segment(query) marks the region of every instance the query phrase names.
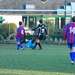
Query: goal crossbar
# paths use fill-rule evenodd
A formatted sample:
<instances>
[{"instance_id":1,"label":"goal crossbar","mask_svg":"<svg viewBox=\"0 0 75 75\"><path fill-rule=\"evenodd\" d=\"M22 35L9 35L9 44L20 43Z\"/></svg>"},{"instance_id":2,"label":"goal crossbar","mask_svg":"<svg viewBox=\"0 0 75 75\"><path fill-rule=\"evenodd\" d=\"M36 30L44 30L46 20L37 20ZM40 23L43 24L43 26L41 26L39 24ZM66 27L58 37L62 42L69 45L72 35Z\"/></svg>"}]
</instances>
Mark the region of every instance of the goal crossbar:
<instances>
[{"instance_id":1,"label":"goal crossbar","mask_svg":"<svg viewBox=\"0 0 75 75\"><path fill-rule=\"evenodd\" d=\"M63 10L65 9L61 10L28 10L16 9L0 9L0 12L8 12L13 11L18 12L16 11L21 12L54 12L52 11L58 12L56 11L64 12L62 11L66 12L65 11L71 12L75 11L75 10Z\"/></svg>"}]
</instances>

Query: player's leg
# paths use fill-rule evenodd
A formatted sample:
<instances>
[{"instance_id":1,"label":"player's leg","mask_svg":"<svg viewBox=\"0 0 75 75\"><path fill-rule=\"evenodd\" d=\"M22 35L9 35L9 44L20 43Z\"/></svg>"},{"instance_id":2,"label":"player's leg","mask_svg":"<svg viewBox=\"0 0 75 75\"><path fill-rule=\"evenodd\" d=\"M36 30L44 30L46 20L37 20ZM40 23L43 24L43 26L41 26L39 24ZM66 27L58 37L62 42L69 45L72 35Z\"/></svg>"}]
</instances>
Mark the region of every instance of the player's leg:
<instances>
[{"instance_id":1,"label":"player's leg","mask_svg":"<svg viewBox=\"0 0 75 75\"><path fill-rule=\"evenodd\" d=\"M38 39L36 39L35 46L31 49L34 50L36 49Z\"/></svg>"},{"instance_id":2,"label":"player's leg","mask_svg":"<svg viewBox=\"0 0 75 75\"><path fill-rule=\"evenodd\" d=\"M24 44L26 40L25 37L21 39L20 41L21 45L23 42Z\"/></svg>"},{"instance_id":3,"label":"player's leg","mask_svg":"<svg viewBox=\"0 0 75 75\"><path fill-rule=\"evenodd\" d=\"M40 49L41 51L42 47L39 39L37 42L37 43L39 47L39 51Z\"/></svg>"},{"instance_id":4,"label":"player's leg","mask_svg":"<svg viewBox=\"0 0 75 75\"><path fill-rule=\"evenodd\" d=\"M70 52L71 64L74 64L75 56L75 49L74 44L70 43L69 42L68 47L70 50Z\"/></svg>"},{"instance_id":5,"label":"player's leg","mask_svg":"<svg viewBox=\"0 0 75 75\"><path fill-rule=\"evenodd\" d=\"M42 47L40 41L42 38L40 35L36 40L35 47L33 48L36 48L37 44L39 46L39 50L42 50Z\"/></svg>"},{"instance_id":6,"label":"player's leg","mask_svg":"<svg viewBox=\"0 0 75 75\"><path fill-rule=\"evenodd\" d=\"M17 38L16 40L17 44L17 50L19 50L20 46L19 48L20 41L19 43L20 39L21 38Z\"/></svg>"},{"instance_id":7,"label":"player's leg","mask_svg":"<svg viewBox=\"0 0 75 75\"><path fill-rule=\"evenodd\" d=\"M19 50L19 42L17 42L17 50Z\"/></svg>"},{"instance_id":8,"label":"player's leg","mask_svg":"<svg viewBox=\"0 0 75 75\"><path fill-rule=\"evenodd\" d=\"M72 44L72 48L70 52L71 52L71 54L72 62L70 63L74 64L75 58L75 44Z\"/></svg>"},{"instance_id":9,"label":"player's leg","mask_svg":"<svg viewBox=\"0 0 75 75\"><path fill-rule=\"evenodd\" d=\"M74 64L74 52L70 51L70 52L71 64Z\"/></svg>"},{"instance_id":10,"label":"player's leg","mask_svg":"<svg viewBox=\"0 0 75 75\"><path fill-rule=\"evenodd\" d=\"M42 47L40 41L41 40L43 39L43 35L40 35L39 38L38 42L39 50L42 50Z\"/></svg>"},{"instance_id":11,"label":"player's leg","mask_svg":"<svg viewBox=\"0 0 75 75\"><path fill-rule=\"evenodd\" d=\"M18 51L21 47L22 51L24 48L22 45L21 43L20 45L20 38L18 38L16 39L17 45L17 49Z\"/></svg>"},{"instance_id":12,"label":"player's leg","mask_svg":"<svg viewBox=\"0 0 75 75\"><path fill-rule=\"evenodd\" d=\"M39 47L39 50L43 49L42 48L41 43L40 45L40 40L38 39L36 39L36 42L34 48L31 48L34 50L38 44Z\"/></svg>"},{"instance_id":13,"label":"player's leg","mask_svg":"<svg viewBox=\"0 0 75 75\"><path fill-rule=\"evenodd\" d=\"M33 49L35 49L37 45L39 46L39 50L43 49L42 48L40 41L43 37L43 35L41 35L37 37L35 45Z\"/></svg>"}]
</instances>

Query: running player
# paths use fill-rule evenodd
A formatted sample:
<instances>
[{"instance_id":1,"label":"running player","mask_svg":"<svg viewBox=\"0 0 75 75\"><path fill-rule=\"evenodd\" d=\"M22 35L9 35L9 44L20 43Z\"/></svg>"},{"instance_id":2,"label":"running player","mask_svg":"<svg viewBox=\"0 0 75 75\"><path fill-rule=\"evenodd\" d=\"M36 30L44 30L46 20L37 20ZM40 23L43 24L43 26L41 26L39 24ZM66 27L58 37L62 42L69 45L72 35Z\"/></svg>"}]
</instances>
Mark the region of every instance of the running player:
<instances>
[{"instance_id":1,"label":"running player","mask_svg":"<svg viewBox=\"0 0 75 75\"><path fill-rule=\"evenodd\" d=\"M74 64L75 58L75 16L72 17L72 22L68 23L65 27L64 32L64 40L67 40L67 43L70 50L70 51L71 64Z\"/></svg>"},{"instance_id":2,"label":"running player","mask_svg":"<svg viewBox=\"0 0 75 75\"><path fill-rule=\"evenodd\" d=\"M39 50L42 50L42 47L40 41L41 39L42 41L44 34L45 31L46 35L47 38L48 34L46 26L44 25L42 20L39 20L39 25L35 28L31 29L35 31L36 29L38 32L36 40L35 47L32 49L34 50L38 44L39 47Z\"/></svg>"},{"instance_id":3,"label":"running player","mask_svg":"<svg viewBox=\"0 0 75 75\"><path fill-rule=\"evenodd\" d=\"M24 48L22 44L20 42L23 38L24 40L25 34L25 30L23 26L22 27L22 23L23 22L19 21L19 27L17 28L16 39L17 45L17 49L18 51L21 47L22 51Z\"/></svg>"}]
</instances>

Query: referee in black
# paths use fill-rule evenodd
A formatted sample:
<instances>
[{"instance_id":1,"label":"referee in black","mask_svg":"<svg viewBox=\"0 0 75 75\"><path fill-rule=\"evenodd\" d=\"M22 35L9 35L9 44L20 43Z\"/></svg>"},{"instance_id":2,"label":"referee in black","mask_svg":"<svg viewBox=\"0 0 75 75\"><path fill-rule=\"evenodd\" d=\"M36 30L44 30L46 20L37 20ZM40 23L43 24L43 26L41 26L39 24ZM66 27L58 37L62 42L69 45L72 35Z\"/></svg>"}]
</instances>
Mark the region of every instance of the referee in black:
<instances>
[{"instance_id":1,"label":"referee in black","mask_svg":"<svg viewBox=\"0 0 75 75\"><path fill-rule=\"evenodd\" d=\"M34 46L33 50L36 49L37 44L39 46L39 50L42 50L42 47L40 41L41 40L43 39L44 33L45 32L47 38L48 34L47 29L45 25L44 25L42 20L39 20L39 23L37 27L32 29L33 31L37 30L38 31L36 40L35 47Z\"/></svg>"}]
</instances>

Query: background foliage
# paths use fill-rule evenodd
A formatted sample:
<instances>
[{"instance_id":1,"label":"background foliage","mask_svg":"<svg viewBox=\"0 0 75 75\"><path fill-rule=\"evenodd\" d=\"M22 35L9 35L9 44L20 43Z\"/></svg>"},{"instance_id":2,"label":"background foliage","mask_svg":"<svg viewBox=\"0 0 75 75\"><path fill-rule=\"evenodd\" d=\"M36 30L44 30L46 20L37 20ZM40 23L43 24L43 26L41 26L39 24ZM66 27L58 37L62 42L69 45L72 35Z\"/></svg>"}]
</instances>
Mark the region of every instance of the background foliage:
<instances>
[{"instance_id":1,"label":"background foliage","mask_svg":"<svg viewBox=\"0 0 75 75\"><path fill-rule=\"evenodd\" d=\"M15 33L15 31L17 27L15 23L2 23L4 24L0 25L0 36L1 34L4 38L5 40L9 35L10 34ZM9 28L10 25L10 30Z\"/></svg>"},{"instance_id":2,"label":"background foliage","mask_svg":"<svg viewBox=\"0 0 75 75\"><path fill-rule=\"evenodd\" d=\"M48 29L48 34L50 35L54 33L54 30L55 28L53 19L48 19L44 20L44 23Z\"/></svg>"}]
</instances>

